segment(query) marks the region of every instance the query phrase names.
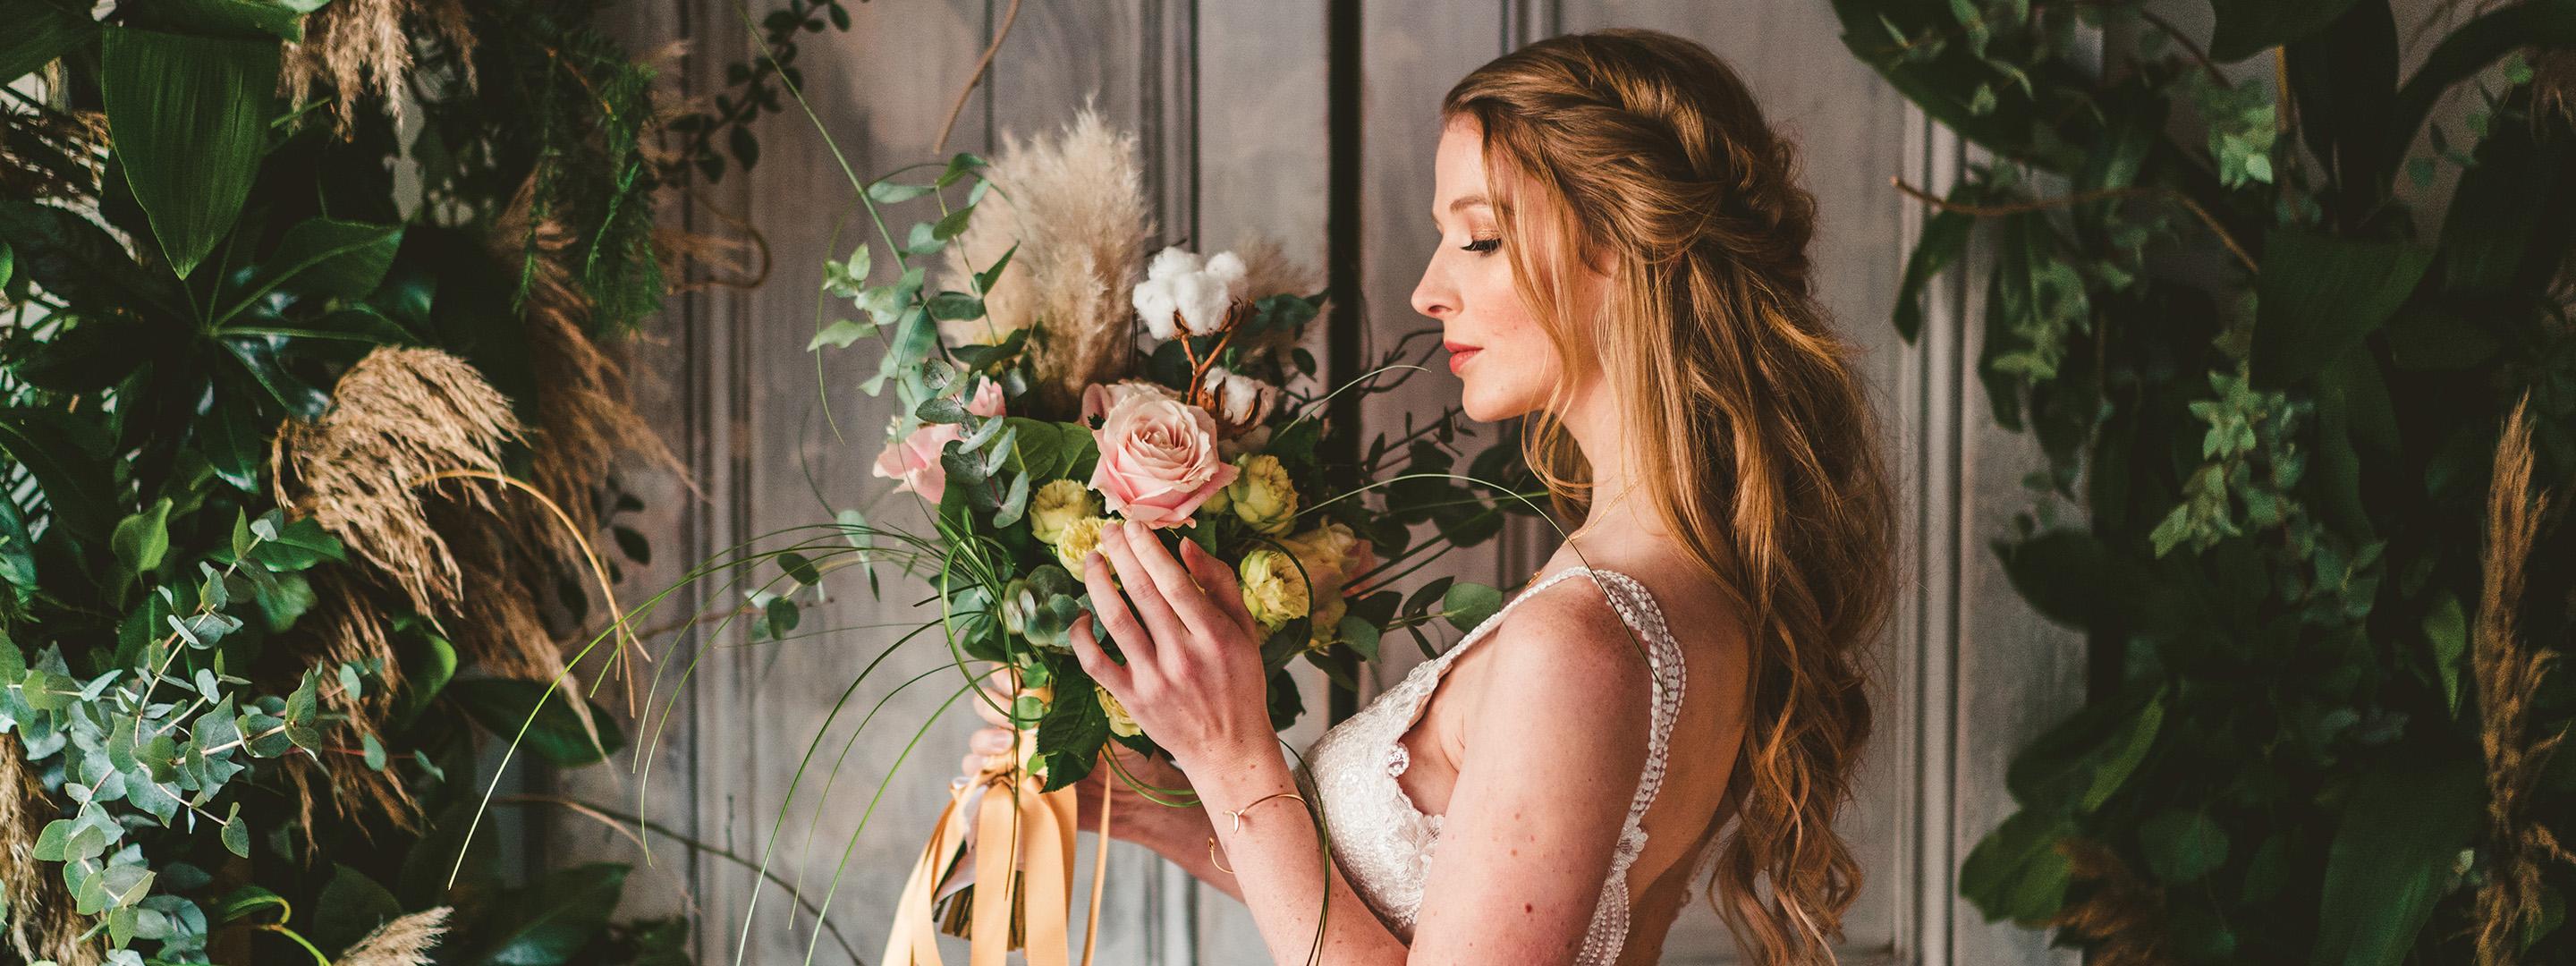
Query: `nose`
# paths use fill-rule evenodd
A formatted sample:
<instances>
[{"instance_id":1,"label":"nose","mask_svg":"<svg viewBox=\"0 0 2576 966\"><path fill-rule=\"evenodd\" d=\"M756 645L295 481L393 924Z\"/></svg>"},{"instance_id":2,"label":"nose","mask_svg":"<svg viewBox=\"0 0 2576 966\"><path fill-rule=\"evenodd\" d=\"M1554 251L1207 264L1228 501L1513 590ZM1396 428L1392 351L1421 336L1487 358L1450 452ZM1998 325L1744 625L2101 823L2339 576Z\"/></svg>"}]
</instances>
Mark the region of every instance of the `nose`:
<instances>
[{"instance_id":1,"label":"nose","mask_svg":"<svg viewBox=\"0 0 2576 966\"><path fill-rule=\"evenodd\" d=\"M1455 287L1450 284L1435 254L1411 296L1411 306L1418 314L1443 321L1458 311L1458 301Z\"/></svg>"}]
</instances>

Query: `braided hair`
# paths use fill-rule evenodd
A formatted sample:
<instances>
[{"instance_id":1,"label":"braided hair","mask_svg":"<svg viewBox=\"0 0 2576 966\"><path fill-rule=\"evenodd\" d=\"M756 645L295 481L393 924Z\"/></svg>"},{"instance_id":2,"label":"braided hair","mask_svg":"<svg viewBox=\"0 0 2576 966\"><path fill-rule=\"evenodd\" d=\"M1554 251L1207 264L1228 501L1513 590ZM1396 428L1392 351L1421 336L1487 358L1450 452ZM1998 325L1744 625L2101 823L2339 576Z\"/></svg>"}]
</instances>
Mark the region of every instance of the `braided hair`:
<instances>
[{"instance_id":1,"label":"braided hair","mask_svg":"<svg viewBox=\"0 0 2576 966\"><path fill-rule=\"evenodd\" d=\"M1548 38L1490 62L1462 79L1443 99L1442 121L1475 120L1500 230L1533 243L1508 245L1519 292L1564 362L1554 401L1528 415L1523 451L1563 516L1582 520L1590 506L1589 468L1556 415L1572 394L1572 374L1597 365L1617 396L1655 512L1749 618L1751 649L1743 744L1727 783L1735 817L1707 894L1754 962L1770 965L1828 962L1862 873L1836 826L1872 723L1864 652L1885 621L1895 589L1893 503L1856 347L1837 336L1813 290L1809 254L1816 204L1797 183L1794 146L1772 130L1742 79L1705 46L1658 31L1618 29ZM1583 305L1572 296L1578 258L1612 267L1607 294Z\"/></svg>"}]
</instances>

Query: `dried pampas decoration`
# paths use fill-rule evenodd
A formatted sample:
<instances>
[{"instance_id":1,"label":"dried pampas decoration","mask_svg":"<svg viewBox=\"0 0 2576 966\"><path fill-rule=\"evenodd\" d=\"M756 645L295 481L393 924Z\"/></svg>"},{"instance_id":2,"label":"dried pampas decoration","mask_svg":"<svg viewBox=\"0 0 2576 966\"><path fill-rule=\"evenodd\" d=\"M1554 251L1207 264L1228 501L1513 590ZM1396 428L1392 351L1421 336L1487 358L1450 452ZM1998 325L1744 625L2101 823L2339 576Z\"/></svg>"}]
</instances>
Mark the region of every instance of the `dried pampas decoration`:
<instances>
[{"instance_id":1,"label":"dried pampas decoration","mask_svg":"<svg viewBox=\"0 0 2576 966\"><path fill-rule=\"evenodd\" d=\"M462 0L338 0L305 17L305 40L287 43L280 76L279 92L295 103L308 99L317 80L325 80L334 88L334 130L345 138L353 134L354 106L371 81L385 99L388 114L398 125L404 115L402 88L414 65L413 45L419 36L433 36L453 51L465 71L462 81L470 87L474 82L472 54L474 42Z\"/></svg>"},{"instance_id":2,"label":"dried pampas decoration","mask_svg":"<svg viewBox=\"0 0 2576 966\"><path fill-rule=\"evenodd\" d=\"M1321 272L1292 260L1275 241L1265 236L1246 234L1233 250L1245 263L1245 300L1256 303L1264 298L1276 295L1309 296L1323 289L1326 282ZM1297 346L1297 334L1281 331L1248 333L1240 343L1251 357L1285 354ZM1318 309L1318 317L1330 312L1332 304L1328 298Z\"/></svg>"},{"instance_id":3,"label":"dried pampas decoration","mask_svg":"<svg viewBox=\"0 0 2576 966\"><path fill-rule=\"evenodd\" d=\"M2165 904L2161 891L2131 870L2109 847L2098 841L2078 838L2062 841L2057 848L2069 860L2069 880L2093 885L2084 897L2062 909L2049 924L2090 942L2093 966L2162 966L2173 961L2164 948Z\"/></svg>"},{"instance_id":4,"label":"dried pampas decoration","mask_svg":"<svg viewBox=\"0 0 2576 966\"><path fill-rule=\"evenodd\" d=\"M451 907L441 906L391 919L348 948L333 962L338 966L427 966L435 961L430 954L444 932Z\"/></svg>"},{"instance_id":5,"label":"dried pampas decoration","mask_svg":"<svg viewBox=\"0 0 2576 966\"><path fill-rule=\"evenodd\" d=\"M1081 388L1122 376L1133 351L1133 313L1128 294L1142 271L1144 248L1155 228L1144 198L1136 136L1112 130L1088 104L1059 133L1025 142L1011 132L983 173L999 197L987 197L946 255L952 289L971 290L971 272L988 269L1007 251L1019 246L986 298L987 318L942 323L942 336L953 344L1000 342L1012 332L1042 323L1028 346L1041 404L1068 413L1078 404Z\"/></svg>"},{"instance_id":6,"label":"dried pampas decoration","mask_svg":"<svg viewBox=\"0 0 2576 966\"><path fill-rule=\"evenodd\" d=\"M2547 826L2526 811L2547 760L2565 736L2534 737L2528 723L2552 654L2520 646L2515 618L2525 587L2525 567L2549 504L2547 494L2531 490L2533 455L2527 416L2528 392L2509 414L2494 457L2483 568L2483 591L2471 646L2472 668L2482 720L2481 737L2488 789L2488 834L2496 861L2492 873L2477 893L2474 913L2478 962L2488 964L2511 964L2526 926L2544 917L2542 867L2549 862L2576 862Z\"/></svg>"},{"instance_id":7,"label":"dried pampas decoration","mask_svg":"<svg viewBox=\"0 0 2576 966\"><path fill-rule=\"evenodd\" d=\"M38 862L32 853L43 828L60 815L40 780L29 767L16 735L0 733L0 855L8 860L0 868L0 898L5 898L8 945L21 960L31 962L50 960L62 966L98 966L104 959L95 943L82 941L91 923L75 912L75 901L51 863Z\"/></svg>"},{"instance_id":8,"label":"dried pampas decoration","mask_svg":"<svg viewBox=\"0 0 2576 966\"><path fill-rule=\"evenodd\" d=\"M438 614L461 593L461 572L444 539L428 524L420 494L424 480L440 472L470 468L498 474L500 446L521 433L508 401L466 361L433 349L382 347L370 352L342 376L334 390L333 408L315 425L289 421L279 433L274 457L274 486L279 504L317 518L323 528L394 583L419 613ZM478 489L460 484L451 490L468 502L489 506Z\"/></svg>"},{"instance_id":9,"label":"dried pampas decoration","mask_svg":"<svg viewBox=\"0 0 2576 966\"><path fill-rule=\"evenodd\" d=\"M95 184L107 153L108 132L103 111L64 111L28 104L0 104L0 198L37 199L73 199L86 197L90 185Z\"/></svg>"}]
</instances>

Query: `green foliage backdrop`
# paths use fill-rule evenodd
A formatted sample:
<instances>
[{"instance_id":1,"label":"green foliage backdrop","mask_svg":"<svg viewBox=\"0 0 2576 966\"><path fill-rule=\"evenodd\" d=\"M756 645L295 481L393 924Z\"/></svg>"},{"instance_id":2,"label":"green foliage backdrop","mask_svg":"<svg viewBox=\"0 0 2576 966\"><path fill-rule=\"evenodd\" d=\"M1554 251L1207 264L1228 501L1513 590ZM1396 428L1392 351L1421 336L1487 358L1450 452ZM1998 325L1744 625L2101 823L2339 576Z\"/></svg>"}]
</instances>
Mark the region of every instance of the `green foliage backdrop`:
<instances>
[{"instance_id":1,"label":"green foliage backdrop","mask_svg":"<svg viewBox=\"0 0 2576 966\"><path fill-rule=\"evenodd\" d=\"M2488 516L2544 491L2562 507L2576 478L2576 353L2567 270L2576 215L2576 129L2568 113L2576 2L2439 3L2420 65L2401 77L2400 32L2386 0L2212 0L2200 18L2183 3L1835 0L1850 50L1987 156L1931 207L1894 322L1910 340L1926 319L1919 300L1941 270L1979 252L1985 308L1978 370L1996 423L2036 438L2048 466L2027 481L2037 506L1993 545L2019 592L2044 616L2089 633L2100 667L2090 705L2021 751L2008 776L2019 809L1966 857L1958 888L1988 916L2046 928L2109 963L2567 962L2576 959L2576 931L2562 928L2576 873L2558 842L2576 823L2576 755L2548 753L2576 715L2576 686L2554 660L2569 642L2576 543L2553 511L2529 546ZM2526 399L2532 470L2496 478L2508 414ZM2434 120L2446 95L2467 106L2458 120ZM2174 20L2216 24L2206 44Z\"/></svg>"},{"instance_id":2,"label":"green foliage backdrop","mask_svg":"<svg viewBox=\"0 0 2576 966\"><path fill-rule=\"evenodd\" d=\"M0 853L0 963L680 963L688 944L685 920L611 923L629 868L592 863L513 882L485 840L458 856L484 786L475 751L489 733L515 737L554 766L586 766L625 747L618 717L557 687L561 642L591 639L618 565L588 557L611 542L638 565L652 550L620 517L641 508L615 475L618 451L669 461L626 403L612 348L670 293L677 252L711 250L654 224L674 189L757 161L748 123L778 108L776 80L794 80L793 37L851 23L841 0L792 0L765 25L779 61L739 65L710 105L675 104L655 89L657 72L593 26L598 4L563 2L244 0L168 3L0 0L0 467Z\"/></svg>"}]
</instances>

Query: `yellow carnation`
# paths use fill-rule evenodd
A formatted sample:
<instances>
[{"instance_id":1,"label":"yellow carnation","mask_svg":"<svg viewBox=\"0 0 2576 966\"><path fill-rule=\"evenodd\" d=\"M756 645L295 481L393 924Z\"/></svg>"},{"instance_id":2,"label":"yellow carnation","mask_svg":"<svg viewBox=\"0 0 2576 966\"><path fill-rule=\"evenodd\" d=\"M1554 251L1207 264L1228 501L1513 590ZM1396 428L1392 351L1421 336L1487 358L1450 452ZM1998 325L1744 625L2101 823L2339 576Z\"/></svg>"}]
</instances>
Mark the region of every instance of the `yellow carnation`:
<instances>
[{"instance_id":1,"label":"yellow carnation","mask_svg":"<svg viewBox=\"0 0 2576 966\"><path fill-rule=\"evenodd\" d=\"M1078 519L1102 516L1102 503L1096 495L1079 481L1071 479L1058 479L1042 485L1031 499L1029 517L1032 531L1039 540L1050 545L1058 543L1067 525Z\"/></svg>"},{"instance_id":2,"label":"yellow carnation","mask_svg":"<svg viewBox=\"0 0 2576 966\"><path fill-rule=\"evenodd\" d=\"M1242 595L1247 610L1266 629L1273 630L1308 613L1310 598L1307 582L1294 559L1287 554L1268 549L1257 549L1247 554L1238 568Z\"/></svg>"},{"instance_id":3,"label":"yellow carnation","mask_svg":"<svg viewBox=\"0 0 2576 966\"><path fill-rule=\"evenodd\" d=\"M1110 522L1106 517L1090 516L1071 520L1061 527L1058 540L1054 544L1055 554L1059 562L1078 579L1084 575L1083 562L1086 555L1098 548L1103 528Z\"/></svg>"},{"instance_id":4,"label":"yellow carnation","mask_svg":"<svg viewBox=\"0 0 2576 966\"><path fill-rule=\"evenodd\" d=\"M1120 736L1133 737L1141 734L1141 729L1120 701L1107 688L1095 687L1095 692L1108 720L1109 727L1112 733Z\"/></svg>"},{"instance_id":5,"label":"yellow carnation","mask_svg":"<svg viewBox=\"0 0 2576 966\"><path fill-rule=\"evenodd\" d=\"M1267 534L1284 534L1294 523L1300 499L1284 467L1276 457L1268 454L1250 454L1237 458L1236 465L1241 471L1236 480L1226 488L1233 512L1254 529Z\"/></svg>"}]
</instances>

